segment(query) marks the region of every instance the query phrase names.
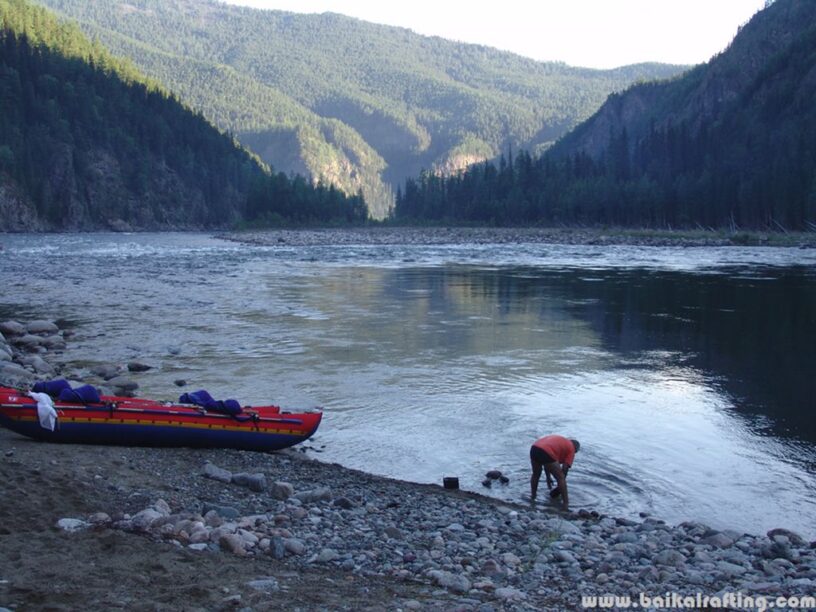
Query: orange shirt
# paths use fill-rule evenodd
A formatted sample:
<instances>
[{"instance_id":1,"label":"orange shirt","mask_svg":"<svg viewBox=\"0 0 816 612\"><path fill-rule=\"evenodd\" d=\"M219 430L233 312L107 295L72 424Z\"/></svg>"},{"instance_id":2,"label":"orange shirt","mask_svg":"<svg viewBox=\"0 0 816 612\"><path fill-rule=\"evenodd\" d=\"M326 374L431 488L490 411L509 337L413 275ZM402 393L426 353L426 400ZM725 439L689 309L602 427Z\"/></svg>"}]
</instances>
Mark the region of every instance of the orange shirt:
<instances>
[{"instance_id":1,"label":"orange shirt","mask_svg":"<svg viewBox=\"0 0 816 612\"><path fill-rule=\"evenodd\" d=\"M537 440L533 445L543 450L558 463L572 467L575 454L575 449L571 440L559 435L548 435Z\"/></svg>"}]
</instances>

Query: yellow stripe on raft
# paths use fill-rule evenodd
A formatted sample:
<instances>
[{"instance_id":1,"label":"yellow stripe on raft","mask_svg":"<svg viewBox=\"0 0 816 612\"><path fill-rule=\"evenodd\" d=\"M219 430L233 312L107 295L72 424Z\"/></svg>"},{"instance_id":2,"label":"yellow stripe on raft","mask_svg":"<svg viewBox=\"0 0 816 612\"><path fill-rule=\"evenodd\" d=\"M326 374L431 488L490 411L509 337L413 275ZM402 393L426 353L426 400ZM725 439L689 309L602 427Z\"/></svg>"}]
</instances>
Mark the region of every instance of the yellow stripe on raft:
<instances>
[{"instance_id":1,"label":"yellow stripe on raft","mask_svg":"<svg viewBox=\"0 0 816 612\"><path fill-rule=\"evenodd\" d=\"M303 431L287 429L268 429L270 428L256 429L254 427L204 424L199 424L180 421L177 425L189 428L212 429L264 434L306 435ZM88 417L60 417L58 421L67 422L93 423L100 424L154 426L169 426L174 424L170 421L157 423L152 420L124 419L95 419ZM19 416L15 420L35 422L38 421L37 417Z\"/></svg>"}]
</instances>

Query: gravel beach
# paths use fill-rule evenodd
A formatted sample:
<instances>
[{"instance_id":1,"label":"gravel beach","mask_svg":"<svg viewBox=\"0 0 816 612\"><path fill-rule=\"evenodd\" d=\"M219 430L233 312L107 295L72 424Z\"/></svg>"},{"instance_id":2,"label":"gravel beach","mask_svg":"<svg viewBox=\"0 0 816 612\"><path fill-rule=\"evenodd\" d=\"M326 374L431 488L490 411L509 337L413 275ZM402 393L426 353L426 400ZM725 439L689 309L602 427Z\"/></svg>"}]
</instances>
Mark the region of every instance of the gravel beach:
<instances>
[{"instance_id":1,"label":"gravel beach","mask_svg":"<svg viewBox=\"0 0 816 612\"><path fill-rule=\"evenodd\" d=\"M726 593L768 597L813 595L816 579L816 551L811 544L784 530L756 536L713 530L699 524L668 525L650 516L638 522L606 517L563 515L551 509L509 505L473 494L385 479L313 460L298 450L269 454L222 450L128 448L37 443L0 430L0 477L6 485L0 513L0 606L21 610L210 610L217 609L386 610L409 609L450 610L558 610L579 608L582 595L663 596L667 593L726 597ZM263 475L264 487L254 490L241 483L240 475Z\"/></svg>"},{"instance_id":2,"label":"gravel beach","mask_svg":"<svg viewBox=\"0 0 816 612\"><path fill-rule=\"evenodd\" d=\"M522 243L585 245L621 245L699 247L728 246L782 246L806 248L816 248L816 233L734 232L708 230L688 231L584 228L544 228L432 227L426 228L387 226L375 226L360 228L349 228L253 230L227 233L220 237L233 241L263 246L367 245L517 244Z\"/></svg>"},{"instance_id":3,"label":"gravel beach","mask_svg":"<svg viewBox=\"0 0 816 612\"><path fill-rule=\"evenodd\" d=\"M471 493L387 479L321 461L309 444L272 454L229 450L163 449L37 443L0 428L0 479L4 484L0 513L0 610L485 610L563 610L600 605L596 597L616 595L648 608L695 607L757 609L780 598L799 607L813 607L816 590L816 543L781 526L762 535L715 529L699 523L667 524L658 517L644 516L635 521L587 512L563 514L546 501L533 505L517 505ZM5 322L0 329L0 382L21 386L62 373L58 355L70 338L51 321ZM109 371L88 372L82 381L135 393L138 368L112 363Z\"/></svg>"}]
</instances>

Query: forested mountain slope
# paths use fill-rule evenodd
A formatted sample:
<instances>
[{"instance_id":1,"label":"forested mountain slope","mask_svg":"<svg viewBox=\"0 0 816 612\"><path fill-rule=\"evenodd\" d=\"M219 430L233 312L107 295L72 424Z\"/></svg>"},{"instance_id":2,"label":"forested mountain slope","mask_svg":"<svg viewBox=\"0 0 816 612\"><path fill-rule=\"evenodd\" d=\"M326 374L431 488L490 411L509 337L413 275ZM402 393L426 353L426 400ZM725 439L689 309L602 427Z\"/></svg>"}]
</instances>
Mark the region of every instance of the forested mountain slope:
<instances>
[{"instance_id":1,"label":"forested mountain slope","mask_svg":"<svg viewBox=\"0 0 816 612\"><path fill-rule=\"evenodd\" d=\"M243 8L206 0L38 0L45 5L77 20L86 32L163 83L223 129L228 130L278 170L310 173L353 194L362 189L375 217L387 214L396 185L425 168L456 169L496 155L510 145L540 150L597 109L610 92L620 90L633 82L677 74L679 67L646 64L605 71L574 68L558 63L541 63L487 48L420 36L408 30L372 24L334 14L306 15Z\"/></svg>"},{"instance_id":2,"label":"forested mountain slope","mask_svg":"<svg viewBox=\"0 0 816 612\"><path fill-rule=\"evenodd\" d=\"M768 229L816 229L816 3L812 0L776 0L749 20L726 50L708 62L670 81L636 85L620 94L613 94L595 115L572 131L540 157L521 152L497 165L485 163L447 181L428 173L408 183L397 205L397 215L406 219L445 219L508 224L523 223L605 224L670 227L718 227Z\"/></svg>"},{"instance_id":3,"label":"forested mountain slope","mask_svg":"<svg viewBox=\"0 0 816 612\"><path fill-rule=\"evenodd\" d=\"M745 25L728 48L708 62L671 81L637 85L618 95L612 95L596 114L565 137L551 151L554 160L583 154L611 169L620 178L658 190L667 208L665 218L670 221L747 226L810 228L816 220L816 3L811 0L776 0Z\"/></svg>"},{"instance_id":4,"label":"forested mountain slope","mask_svg":"<svg viewBox=\"0 0 816 612\"><path fill-rule=\"evenodd\" d=\"M281 218L312 220L364 218L364 204L357 198L350 199L327 187L314 188L303 180L268 173L259 161L202 117L181 104L154 81L145 78L130 61L114 58L99 44L90 42L77 26L59 21L51 12L22 0L0 0L0 230L180 229L184 228L229 227L235 222Z\"/></svg>"}]
</instances>

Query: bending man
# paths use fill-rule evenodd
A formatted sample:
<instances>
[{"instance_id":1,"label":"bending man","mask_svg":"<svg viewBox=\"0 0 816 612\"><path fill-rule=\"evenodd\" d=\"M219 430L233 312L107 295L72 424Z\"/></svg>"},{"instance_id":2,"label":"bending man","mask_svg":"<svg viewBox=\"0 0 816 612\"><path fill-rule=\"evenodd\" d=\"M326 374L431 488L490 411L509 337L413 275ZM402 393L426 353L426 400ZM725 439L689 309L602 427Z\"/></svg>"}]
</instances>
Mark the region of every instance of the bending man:
<instances>
[{"instance_id":1,"label":"bending man","mask_svg":"<svg viewBox=\"0 0 816 612\"><path fill-rule=\"evenodd\" d=\"M535 441L530 450L530 456L532 469L531 484L531 499L536 500L538 486L543 468L545 472L548 489L552 489L552 478L555 477L558 489L562 496L562 504L565 511L569 510L569 498L566 480L566 476L573 463L575 454L580 448L580 443L576 440L571 440L559 435L548 435Z\"/></svg>"}]
</instances>

